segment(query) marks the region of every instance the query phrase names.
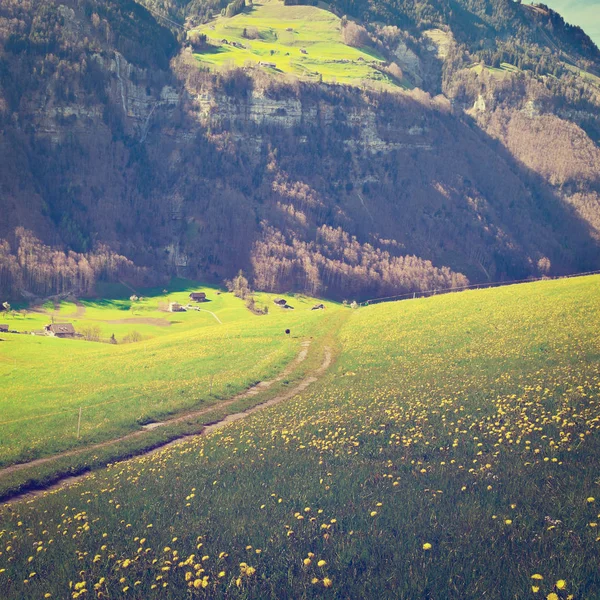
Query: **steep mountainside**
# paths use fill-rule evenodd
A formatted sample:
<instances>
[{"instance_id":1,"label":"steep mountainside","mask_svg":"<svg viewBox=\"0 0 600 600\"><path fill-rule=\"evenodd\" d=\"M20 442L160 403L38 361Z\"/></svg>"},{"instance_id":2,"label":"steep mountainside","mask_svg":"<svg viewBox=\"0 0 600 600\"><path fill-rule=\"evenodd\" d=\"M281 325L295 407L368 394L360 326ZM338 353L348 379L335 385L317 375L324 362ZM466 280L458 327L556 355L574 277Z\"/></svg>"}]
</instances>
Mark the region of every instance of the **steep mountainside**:
<instances>
[{"instance_id":1,"label":"steep mountainside","mask_svg":"<svg viewBox=\"0 0 600 600\"><path fill-rule=\"evenodd\" d=\"M90 292L97 278L126 278L145 283L175 273L219 281L242 268L251 275L255 286L268 290L296 289L340 297L365 297L483 281L600 269L600 57L591 40L546 7L462 0L451 5L440 2L333 2L331 9L362 21L341 20L360 33L362 47L384 57L388 66L411 90L379 90L370 85L344 86L274 74L256 64L210 71L201 67L202 53L218 51L179 28L200 25L227 3L144 0L145 7L130 0L8 0L0 5L0 209L5 216L0 225L0 295ZM24 226L43 242L18 228Z\"/></svg>"}]
</instances>

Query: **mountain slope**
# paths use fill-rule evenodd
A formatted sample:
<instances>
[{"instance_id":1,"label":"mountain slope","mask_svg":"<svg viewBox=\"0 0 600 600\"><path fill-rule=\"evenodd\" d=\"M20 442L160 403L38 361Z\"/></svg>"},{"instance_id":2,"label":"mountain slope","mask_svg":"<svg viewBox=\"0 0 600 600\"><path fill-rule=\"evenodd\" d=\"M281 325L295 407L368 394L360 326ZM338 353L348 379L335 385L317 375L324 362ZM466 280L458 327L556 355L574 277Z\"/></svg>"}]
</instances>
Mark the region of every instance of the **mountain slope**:
<instances>
[{"instance_id":1,"label":"mountain slope","mask_svg":"<svg viewBox=\"0 0 600 600\"><path fill-rule=\"evenodd\" d=\"M57 2L4 3L0 11L3 50L0 58L2 143L13 157L0 165L1 206L7 218L0 223L0 238L7 238L0 259L0 284L4 295L27 291L25 272L56 273L50 250L38 251L32 264L14 231L25 224L46 244L85 255L88 263L96 252L122 254L144 270L144 279L177 273L219 281L243 267L259 287L272 290L297 289L339 297L367 297L462 283L581 271L599 267L600 185L597 175L600 158L600 86L596 80L597 51L579 30L565 29L555 14L542 11L550 24L542 37L526 7L507 5L460 4L445 12L437 3L426 4L442 16L426 19L416 5L378 4L389 24L363 21L362 50L378 52L415 90L387 92L353 86L323 85L305 78L272 78L268 68L252 65L207 72L198 61L199 51L183 40L183 33L156 14L162 5L147 0L151 13L138 4L95 0ZM169 18L181 21L207 20L208 14L187 3L170 4ZM78 275L68 270L43 290L78 290ZM488 32L483 45L472 41L475 31ZM357 14L365 14L359 3L348 6Z\"/></svg>"}]
</instances>

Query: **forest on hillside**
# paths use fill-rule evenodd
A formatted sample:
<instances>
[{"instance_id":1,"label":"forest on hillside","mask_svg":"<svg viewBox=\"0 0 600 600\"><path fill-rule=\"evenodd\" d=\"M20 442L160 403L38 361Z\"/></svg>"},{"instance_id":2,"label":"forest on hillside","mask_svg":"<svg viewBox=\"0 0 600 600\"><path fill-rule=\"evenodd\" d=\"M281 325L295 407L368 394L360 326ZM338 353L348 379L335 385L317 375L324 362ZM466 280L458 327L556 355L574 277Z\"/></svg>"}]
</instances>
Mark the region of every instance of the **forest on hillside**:
<instances>
[{"instance_id":1,"label":"forest on hillside","mask_svg":"<svg viewBox=\"0 0 600 600\"><path fill-rule=\"evenodd\" d=\"M600 229L600 88L598 51L580 29L567 26L556 12L531 10L512 2L459 1L451 9L439 2L333 2L337 14L361 17L364 41L397 65L416 88L402 93L270 77L259 69L246 67L215 72L200 69L184 34L156 14L187 24L204 21L226 6L218 1L143 0L151 12L132 0L70 0L46 2L9 0L0 6L0 146L6 159L0 165L2 262L1 291L6 297L22 294L93 293L93 281L121 277L152 282L177 273L219 283L243 268L258 289L307 291L339 298L362 298L474 282L576 272L598 268ZM444 56L434 53L425 29L440 26L449 40ZM38 248L30 255L19 253L22 245Z\"/></svg>"}]
</instances>

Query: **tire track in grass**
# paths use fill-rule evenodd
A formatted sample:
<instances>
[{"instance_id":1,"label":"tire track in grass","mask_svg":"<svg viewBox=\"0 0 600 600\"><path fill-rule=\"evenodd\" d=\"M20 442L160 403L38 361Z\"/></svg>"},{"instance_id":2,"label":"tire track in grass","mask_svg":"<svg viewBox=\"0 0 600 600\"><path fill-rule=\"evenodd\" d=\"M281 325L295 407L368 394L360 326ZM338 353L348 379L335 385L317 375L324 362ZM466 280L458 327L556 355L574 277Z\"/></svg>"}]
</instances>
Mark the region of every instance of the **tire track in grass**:
<instances>
[{"instance_id":1,"label":"tire track in grass","mask_svg":"<svg viewBox=\"0 0 600 600\"><path fill-rule=\"evenodd\" d=\"M300 352L277 377L271 380L260 382L254 386L226 401L206 408L184 414L161 423L153 423L140 430L119 438L97 444L24 463L20 463L0 470L0 477L27 468L51 462L55 460L88 452L142 436L149 430L159 427L174 424L198 417L218 409L225 408L242 399L256 395L288 376L295 368L306 359L311 342L304 341ZM330 347L325 347L322 364L316 369L310 373L291 389L268 400L242 411L228 415L218 421L206 424L200 433L194 434L185 434L147 450L135 454L133 458L151 454L171 446L182 443L195 436L206 435L229 424L249 416L256 412L288 400L300 393L320 378L330 366L332 361L332 353ZM74 476L66 475L54 483L37 490L18 493L0 502L0 505L33 498L48 492L69 486L89 476L90 472Z\"/></svg>"}]
</instances>

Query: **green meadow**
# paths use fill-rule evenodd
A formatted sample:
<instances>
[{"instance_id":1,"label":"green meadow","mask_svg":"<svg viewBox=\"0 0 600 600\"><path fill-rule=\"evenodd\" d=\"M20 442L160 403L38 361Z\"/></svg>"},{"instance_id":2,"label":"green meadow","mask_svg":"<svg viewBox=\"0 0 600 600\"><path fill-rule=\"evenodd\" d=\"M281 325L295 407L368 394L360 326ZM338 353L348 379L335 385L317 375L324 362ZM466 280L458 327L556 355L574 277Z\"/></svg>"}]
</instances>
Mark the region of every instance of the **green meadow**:
<instances>
[{"instance_id":1,"label":"green meadow","mask_svg":"<svg viewBox=\"0 0 600 600\"><path fill-rule=\"evenodd\" d=\"M55 322L71 322L79 333L96 326L105 342L114 334L118 344L30 335L2 334L0 345L0 379L2 386L0 405L0 467L24 462L120 437L141 429L143 425L163 420L178 414L213 406L262 380L271 378L283 369L299 352L303 341L326 331L339 309L335 303L327 303L327 311L311 311L315 301L304 297L288 297L295 310L285 310L273 304L271 295L257 294L258 307L269 306L269 314L254 315L240 299L212 288L192 287L188 289L164 293L157 289L141 300L93 300L40 307L1 315L11 330L22 332L40 330L54 318ZM189 303L188 294L192 291L205 291L210 301L196 305L200 311L167 312L168 302ZM137 332L139 342L123 343L132 332ZM179 282L176 288L186 287L186 282ZM80 407L82 417L77 438ZM284 334L289 327L291 336Z\"/></svg>"},{"instance_id":2,"label":"green meadow","mask_svg":"<svg viewBox=\"0 0 600 600\"><path fill-rule=\"evenodd\" d=\"M4 598L241 598L502 598L559 600L600 598L598 563L600 504L598 465L600 454L600 277L594 276L451 294L341 311L334 335L328 340L338 357L325 376L298 396L214 432L96 472L72 486L0 509L0 587Z\"/></svg>"},{"instance_id":3,"label":"green meadow","mask_svg":"<svg viewBox=\"0 0 600 600\"><path fill-rule=\"evenodd\" d=\"M284 6L280 0L264 0L232 18L221 17L192 31L207 35L210 48L195 55L200 64L213 68L232 66L256 65L261 62L277 65L264 68L273 74L292 74L303 79L358 85L369 84L396 86L401 85L376 68L385 61L371 48L353 48L342 42L340 18L328 11L314 6Z\"/></svg>"}]
</instances>

